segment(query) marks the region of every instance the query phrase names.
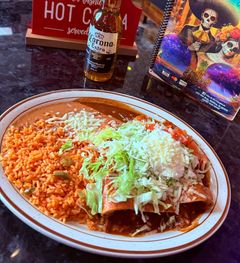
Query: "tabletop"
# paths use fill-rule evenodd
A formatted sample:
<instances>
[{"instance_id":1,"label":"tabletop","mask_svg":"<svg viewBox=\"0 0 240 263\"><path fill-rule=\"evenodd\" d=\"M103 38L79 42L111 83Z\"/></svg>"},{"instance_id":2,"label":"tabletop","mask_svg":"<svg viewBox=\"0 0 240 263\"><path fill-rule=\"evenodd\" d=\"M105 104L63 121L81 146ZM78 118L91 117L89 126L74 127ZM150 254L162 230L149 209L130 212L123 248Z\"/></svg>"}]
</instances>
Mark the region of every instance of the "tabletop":
<instances>
[{"instance_id":1,"label":"tabletop","mask_svg":"<svg viewBox=\"0 0 240 263\"><path fill-rule=\"evenodd\" d=\"M25 42L25 36L27 25L31 19L31 0L0 0L0 114L19 101L28 97L44 92L62 89L84 88L109 90L132 95L151 102L170 111L187 122L205 138L216 151L226 168L230 179L232 194L231 206L227 218L219 230L205 242L192 249L179 254L162 258L150 259L135 259L130 261L143 262L204 262L224 262L235 263L240 262L240 231L239 227L240 205L240 193L239 189L240 181L239 171L240 163L240 118L239 114L232 122L226 120L198 104L178 91L149 77L147 73L152 49L154 44L154 34L157 29L151 24L140 24L137 33L136 41L138 46L138 54L136 59L119 55L113 79L105 83L96 83L85 80L83 72L83 65L85 57L85 52L41 47L26 47ZM14 215L0 202L0 263L16 262L85 262L126 262L128 259L113 258L91 254L68 247L46 237L32 229L21 221Z\"/></svg>"}]
</instances>

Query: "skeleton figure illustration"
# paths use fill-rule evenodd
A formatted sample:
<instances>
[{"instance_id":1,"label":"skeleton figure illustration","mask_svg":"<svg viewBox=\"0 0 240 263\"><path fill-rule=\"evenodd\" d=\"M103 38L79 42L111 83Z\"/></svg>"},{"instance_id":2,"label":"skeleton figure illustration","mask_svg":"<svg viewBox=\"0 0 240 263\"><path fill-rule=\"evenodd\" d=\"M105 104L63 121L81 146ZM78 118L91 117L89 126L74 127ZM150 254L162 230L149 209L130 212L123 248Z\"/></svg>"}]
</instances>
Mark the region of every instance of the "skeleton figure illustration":
<instances>
[{"instance_id":1,"label":"skeleton figure illustration","mask_svg":"<svg viewBox=\"0 0 240 263\"><path fill-rule=\"evenodd\" d=\"M211 29L212 27L217 28L221 28L224 24L228 24L237 25L238 21L237 16L233 10L229 9L224 5L223 1L215 0L216 1L210 0L203 1L201 0L189 0L189 3L191 11L200 21L200 23L198 26L192 25L185 25L179 34L179 36L183 43L187 45L191 53L191 61L189 66L192 70L197 68L198 60L198 52L207 52L212 50L216 46L216 42L215 38L212 34ZM231 45L230 42L226 45Z\"/></svg>"},{"instance_id":2,"label":"skeleton figure illustration","mask_svg":"<svg viewBox=\"0 0 240 263\"><path fill-rule=\"evenodd\" d=\"M210 52L206 53L206 56L210 59L212 63L221 63L229 65L231 65L231 59L235 56L239 54L240 54L240 29L236 28L235 27L235 32L237 32L237 34L234 38L230 35L231 33L228 34L228 36L227 40L223 41L219 41L216 46L214 52Z\"/></svg>"},{"instance_id":3,"label":"skeleton figure illustration","mask_svg":"<svg viewBox=\"0 0 240 263\"><path fill-rule=\"evenodd\" d=\"M204 11L201 15L201 23L199 26L195 26L187 25L183 28L179 36L181 37L183 41L187 44L190 51L207 51L214 44L214 40L215 40L212 34L211 33L210 28L216 23L218 18L218 13L214 10L209 8L204 10Z\"/></svg>"},{"instance_id":4,"label":"skeleton figure illustration","mask_svg":"<svg viewBox=\"0 0 240 263\"><path fill-rule=\"evenodd\" d=\"M222 28L216 36L216 41L215 46L212 47L207 53L201 52L198 53L198 64L197 69L201 66L202 61L206 61L207 62L207 66L217 63L225 64L230 66L234 66L233 64L233 59L240 55L240 28L231 26L227 26ZM236 66L236 67L240 67L240 63L238 62Z\"/></svg>"}]
</instances>

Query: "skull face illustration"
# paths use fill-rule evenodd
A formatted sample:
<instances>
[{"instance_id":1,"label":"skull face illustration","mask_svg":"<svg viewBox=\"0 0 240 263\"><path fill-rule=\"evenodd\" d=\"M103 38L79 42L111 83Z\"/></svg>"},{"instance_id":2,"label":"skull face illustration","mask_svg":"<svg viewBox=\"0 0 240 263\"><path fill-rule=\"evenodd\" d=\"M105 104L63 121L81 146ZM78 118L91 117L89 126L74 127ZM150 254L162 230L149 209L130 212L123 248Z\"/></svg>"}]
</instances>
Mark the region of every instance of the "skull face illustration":
<instances>
[{"instance_id":1,"label":"skull face illustration","mask_svg":"<svg viewBox=\"0 0 240 263\"><path fill-rule=\"evenodd\" d=\"M224 56L228 57L232 57L234 55L238 52L239 52L240 46L239 47L239 42L237 41L231 40L229 40L225 42L222 45L222 51L224 55Z\"/></svg>"},{"instance_id":2,"label":"skull face illustration","mask_svg":"<svg viewBox=\"0 0 240 263\"><path fill-rule=\"evenodd\" d=\"M206 9L202 14L202 22L201 24L206 28L210 29L217 21L218 15L216 11L212 9Z\"/></svg>"}]
</instances>

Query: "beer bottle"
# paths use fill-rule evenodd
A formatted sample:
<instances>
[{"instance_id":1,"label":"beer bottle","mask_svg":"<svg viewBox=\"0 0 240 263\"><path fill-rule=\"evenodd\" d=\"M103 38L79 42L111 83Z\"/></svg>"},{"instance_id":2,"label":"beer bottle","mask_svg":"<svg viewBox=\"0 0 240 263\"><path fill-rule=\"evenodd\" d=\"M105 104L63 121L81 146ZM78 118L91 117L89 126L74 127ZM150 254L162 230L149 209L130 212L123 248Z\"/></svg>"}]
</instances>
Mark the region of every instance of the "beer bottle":
<instances>
[{"instance_id":1,"label":"beer bottle","mask_svg":"<svg viewBox=\"0 0 240 263\"><path fill-rule=\"evenodd\" d=\"M84 70L85 76L90 80L103 82L108 80L112 77L117 54L117 50L120 39L122 24L120 13L121 0L103 0L102 3L101 9L97 11L92 20L89 29L88 39L86 53L85 69Z\"/></svg>"}]
</instances>

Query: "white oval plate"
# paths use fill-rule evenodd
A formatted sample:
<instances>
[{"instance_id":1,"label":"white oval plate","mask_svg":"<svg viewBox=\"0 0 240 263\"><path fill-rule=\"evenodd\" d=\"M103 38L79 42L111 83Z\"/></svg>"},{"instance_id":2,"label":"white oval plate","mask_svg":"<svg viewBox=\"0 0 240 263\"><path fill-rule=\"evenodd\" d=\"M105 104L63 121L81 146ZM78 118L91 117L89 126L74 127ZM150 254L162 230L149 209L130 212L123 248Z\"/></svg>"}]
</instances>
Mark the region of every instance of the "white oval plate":
<instances>
[{"instance_id":1,"label":"white oval plate","mask_svg":"<svg viewBox=\"0 0 240 263\"><path fill-rule=\"evenodd\" d=\"M64 244L89 252L112 256L139 258L148 257L164 256L184 251L197 245L209 238L221 225L225 219L229 209L231 196L229 180L226 172L218 156L207 142L196 131L183 121L169 112L146 101L123 94L97 90L62 90L41 94L24 100L13 106L0 116L0 147L5 132L11 123L20 115L33 108L49 103L82 97L95 97L115 100L125 103L143 113L158 120L167 119L182 129L186 130L189 135L191 135L208 157L211 162L211 188L214 195L214 204L213 208L202 215L199 221L199 225L191 231L187 232L170 231L137 238L131 238L103 233L89 230L84 226L71 223L64 224L41 213L33 206L13 187L4 174L2 167L0 167L0 197L2 201L14 214L31 227L43 234Z\"/></svg>"}]
</instances>

